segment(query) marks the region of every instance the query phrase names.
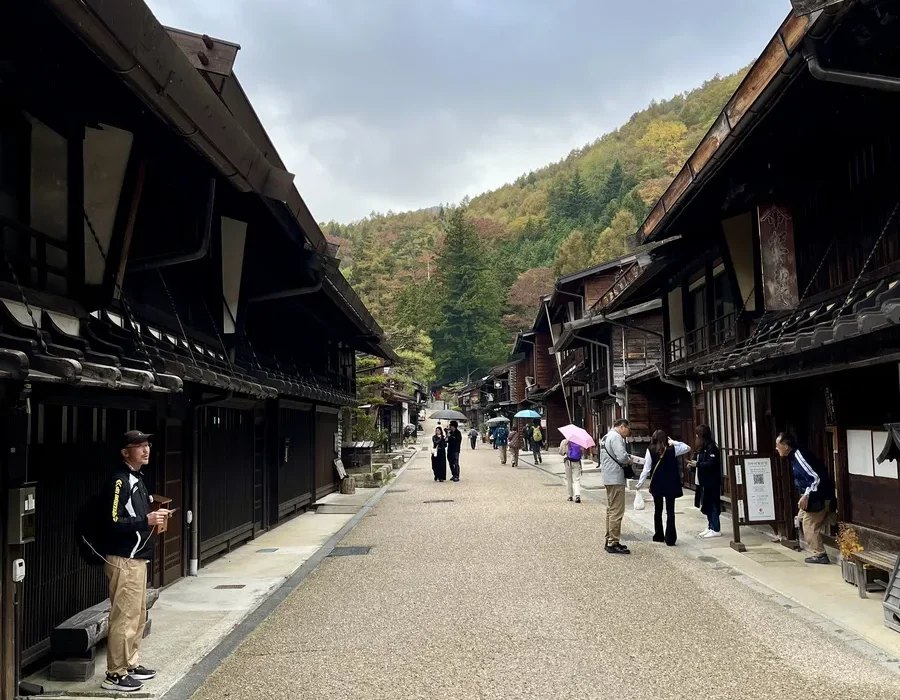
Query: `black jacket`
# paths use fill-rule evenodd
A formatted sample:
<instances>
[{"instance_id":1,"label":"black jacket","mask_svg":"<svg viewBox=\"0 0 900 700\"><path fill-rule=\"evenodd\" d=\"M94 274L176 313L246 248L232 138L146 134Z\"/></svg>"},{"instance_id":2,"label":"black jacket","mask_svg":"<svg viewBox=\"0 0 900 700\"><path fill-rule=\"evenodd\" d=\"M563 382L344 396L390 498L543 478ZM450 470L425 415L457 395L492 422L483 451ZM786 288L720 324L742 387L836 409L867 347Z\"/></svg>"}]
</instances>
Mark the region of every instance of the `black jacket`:
<instances>
[{"instance_id":1,"label":"black jacket","mask_svg":"<svg viewBox=\"0 0 900 700\"><path fill-rule=\"evenodd\" d=\"M720 503L722 468L720 447L711 441L698 451L695 456L698 482L702 491L701 510L705 515L712 509L721 509Z\"/></svg>"},{"instance_id":2,"label":"black jacket","mask_svg":"<svg viewBox=\"0 0 900 700\"><path fill-rule=\"evenodd\" d=\"M151 503L149 491L143 481L141 472L135 472L124 463L113 472L108 488L108 495L105 500L107 529L104 544L104 554L137 559L151 559L153 552L153 532L147 521Z\"/></svg>"},{"instance_id":3,"label":"black jacket","mask_svg":"<svg viewBox=\"0 0 900 700\"><path fill-rule=\"evenodd\" d=\"M449 432L446 437L448 454L458 454L461 452L462 436L461 432L458 430Z\"/></svg>"}]
</instances>

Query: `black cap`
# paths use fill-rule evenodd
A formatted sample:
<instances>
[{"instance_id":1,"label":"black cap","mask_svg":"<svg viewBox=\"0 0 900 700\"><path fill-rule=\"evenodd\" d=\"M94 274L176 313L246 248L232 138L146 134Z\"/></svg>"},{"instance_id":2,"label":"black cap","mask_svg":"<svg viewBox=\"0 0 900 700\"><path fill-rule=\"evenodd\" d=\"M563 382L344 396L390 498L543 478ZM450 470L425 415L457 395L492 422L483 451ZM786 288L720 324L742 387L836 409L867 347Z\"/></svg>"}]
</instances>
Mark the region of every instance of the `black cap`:
<instances>
[{"instance_id":1,"label":"black cap","mask_svg":"<svg viewBox=\"0 0 900 700\"><path fill-rule=\"evenodd\" d=\"M138 430L132 430L126 432L124 435L124 447L127 447L140 444L149 441L153 434L146 434Z\"/></svg>"}]
</instances>

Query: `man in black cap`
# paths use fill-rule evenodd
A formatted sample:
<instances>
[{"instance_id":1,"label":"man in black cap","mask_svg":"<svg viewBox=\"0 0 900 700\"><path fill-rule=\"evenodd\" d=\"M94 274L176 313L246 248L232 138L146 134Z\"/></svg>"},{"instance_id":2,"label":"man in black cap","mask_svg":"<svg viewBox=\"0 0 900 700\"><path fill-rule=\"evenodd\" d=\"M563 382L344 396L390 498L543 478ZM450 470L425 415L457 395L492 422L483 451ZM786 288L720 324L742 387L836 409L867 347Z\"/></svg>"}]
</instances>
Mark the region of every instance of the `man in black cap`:
<instances>
[{"instance_id":1,"label":"man in black cap","mask_svg":"<svg viewBox=\"0 0 900 700\"><path fill-rule=\"evenodd\" d=\"M124 462L115 469L110 485L106 511L109 515L108 526L104 543L105 572L109 580L110 604L106 678L102 685L104 689L122 692L132 692L142 689L143 681L155 678L156 672L139 664L139 649L143 636L146 620L147 565L152 556L154 528L165 523L171 511L163 509L151 511L151 497L142 477L141 470L149 461L152 436L137 430L125 432L121 454Z\"/></svg>"}]
</instances>

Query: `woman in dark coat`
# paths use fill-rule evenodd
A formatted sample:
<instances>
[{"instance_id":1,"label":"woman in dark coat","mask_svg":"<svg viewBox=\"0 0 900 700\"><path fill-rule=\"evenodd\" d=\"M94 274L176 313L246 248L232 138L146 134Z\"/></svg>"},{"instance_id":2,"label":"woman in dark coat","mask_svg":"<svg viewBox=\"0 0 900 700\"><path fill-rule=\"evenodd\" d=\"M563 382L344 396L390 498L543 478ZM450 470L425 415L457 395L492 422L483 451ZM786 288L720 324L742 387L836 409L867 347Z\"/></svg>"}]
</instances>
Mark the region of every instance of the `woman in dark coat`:
<instances>
[{"instance_id":1,"label":"woman in dark coat","mask_svg":"<svg viewBox=\"0 0 900 700\"><path fill-rule=\"evenodd\" d=\"M447 444L443 431L441 427L436 427L434 435L432 439L433 444L431 461L435 481L443 482L446 480L447 462L446 450Z\"/></svg>"},{"instance_id":2,"label":"woman in dark coat","mask_svg":"<svg viewBox=\"0 0 900 700\"><path fill-rule=\"evenodd\" d=\"M712 538L721 536L720 514L721 506L720 500L722 471L721 466L720 450L712 438L709 426L702 424L696 427L695 459L688 463L697 469L697 479L701 493L700 511L708 517L708 528L698 535L702 538Z\"/></svg>"},{"instance_id":3,"label":"woman in dark coat","mask_svg":"<svg viewBox=\"0 0 900 700\"><path fill-rule=\"evenodd\" d=\"M664 542L669 546L675 546L677 538L675 519L675 500L683 495L681 470L677 458L692 451L688 445L670 439L663 430L657 430L652 434L650 445L645 455L644 467L636 488L641 488L649 476L650 485L649 489L654 501L654 542ZM663 531L662 512L664 503L666 511L666 525Z\"/></svg>"}]
</instances>

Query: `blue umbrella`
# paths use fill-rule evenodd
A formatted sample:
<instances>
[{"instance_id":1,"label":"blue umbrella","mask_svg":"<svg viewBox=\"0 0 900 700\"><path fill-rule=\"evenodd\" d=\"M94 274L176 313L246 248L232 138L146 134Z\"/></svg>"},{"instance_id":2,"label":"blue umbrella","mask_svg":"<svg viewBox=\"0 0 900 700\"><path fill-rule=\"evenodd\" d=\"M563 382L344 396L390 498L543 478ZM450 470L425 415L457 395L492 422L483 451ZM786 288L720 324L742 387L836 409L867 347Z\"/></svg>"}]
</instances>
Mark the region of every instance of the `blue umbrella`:
<instances>
[{"instance_id":1,"label":"blue umbrella","mask_svg":"<svg viewBox=\"0 0 900 700\"><path fill-rule=\"evenodd\" d=\"M535 411L530 409L528 410L523 410L518 412L513 416L516 418L537 419L541 419L541 415Z\"/></svg>"}]
</instances>

